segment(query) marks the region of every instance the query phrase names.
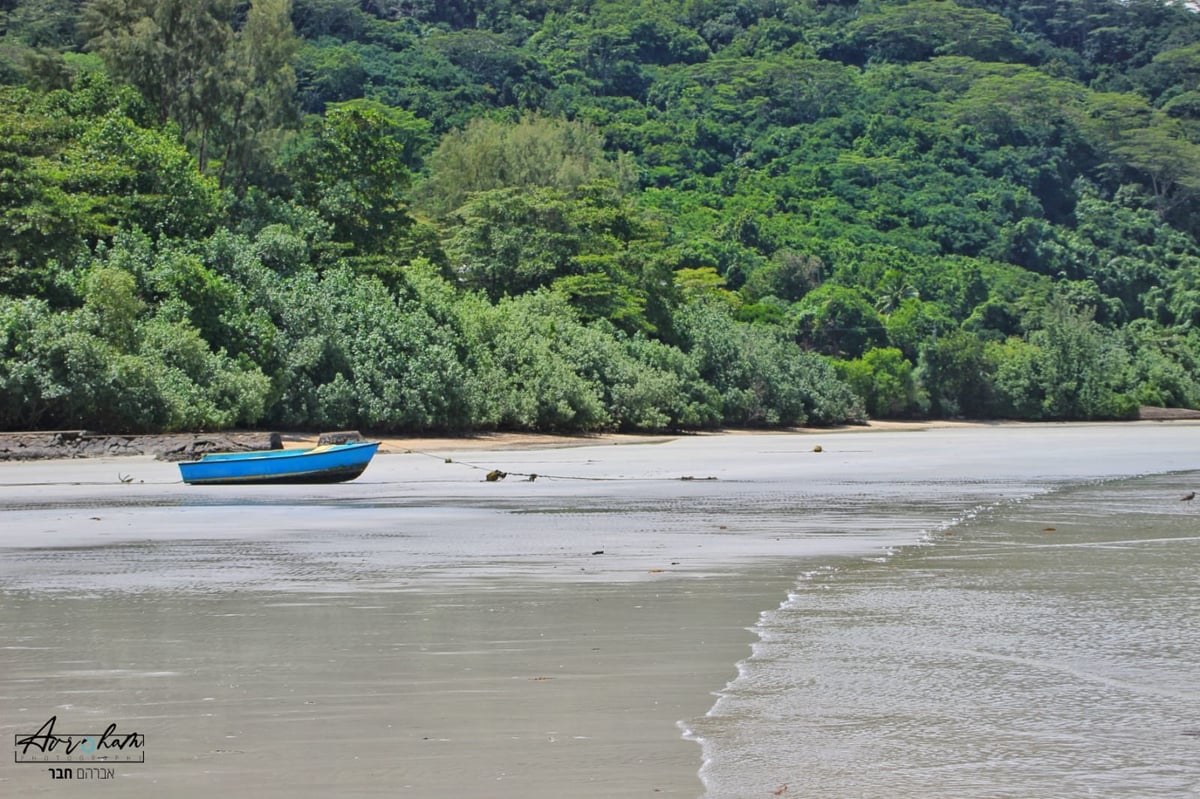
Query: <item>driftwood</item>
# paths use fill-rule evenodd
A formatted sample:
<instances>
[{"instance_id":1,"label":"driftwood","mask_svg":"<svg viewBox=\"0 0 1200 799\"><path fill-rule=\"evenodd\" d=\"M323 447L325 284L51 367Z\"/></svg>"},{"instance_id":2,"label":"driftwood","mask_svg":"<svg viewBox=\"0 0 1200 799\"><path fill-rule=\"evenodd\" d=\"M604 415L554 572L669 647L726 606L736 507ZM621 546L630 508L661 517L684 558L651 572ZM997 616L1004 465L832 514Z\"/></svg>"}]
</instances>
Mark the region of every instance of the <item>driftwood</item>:
<instances>
[{"instance_id":1,"label":"driftwood","mask_svg":"<svg viewBox=\"0 0 1200 799\"><path fill-rule=\"evenodd\" d=\"M142 435L103 435L82 430L70 431L14 432L0 433L0 460L30 460L64 458L79 458L151 455L160 460L172 461L189 460L210 452L230 452L281 449L282 445L281 435L272 432Z\"/></svg>"}]
</instances>

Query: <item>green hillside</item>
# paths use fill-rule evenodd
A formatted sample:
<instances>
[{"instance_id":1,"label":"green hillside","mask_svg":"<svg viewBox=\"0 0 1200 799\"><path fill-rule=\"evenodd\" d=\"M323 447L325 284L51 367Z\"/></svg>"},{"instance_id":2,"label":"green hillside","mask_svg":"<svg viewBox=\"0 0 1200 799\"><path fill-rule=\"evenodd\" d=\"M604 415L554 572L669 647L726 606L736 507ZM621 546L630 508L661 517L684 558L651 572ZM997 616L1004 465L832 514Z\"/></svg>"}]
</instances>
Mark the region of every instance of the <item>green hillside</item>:
<instances>
[{"instance_id":1,"label":"green hillside","mask_svg":"<svg viewBox=\"0 0 1200 799\"><path fill-rule=\"evenodd\" d=\"M1200 14L1163 0L829 2L774 0L0 0L0 430L81 427L113 432L262 427L416 432L481 430L658 430L841 423L871 418L1113 419L1135 416L1138 406L1200 407Z\"/></svg>"}]
</instances>

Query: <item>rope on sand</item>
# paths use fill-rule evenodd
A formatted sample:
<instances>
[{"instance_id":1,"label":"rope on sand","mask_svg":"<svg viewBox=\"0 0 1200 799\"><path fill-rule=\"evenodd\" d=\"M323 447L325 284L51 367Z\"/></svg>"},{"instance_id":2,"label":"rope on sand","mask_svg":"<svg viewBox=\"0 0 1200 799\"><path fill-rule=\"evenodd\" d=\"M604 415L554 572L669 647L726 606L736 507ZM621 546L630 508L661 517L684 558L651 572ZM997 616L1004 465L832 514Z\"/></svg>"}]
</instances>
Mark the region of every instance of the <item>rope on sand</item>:
<instances>
[{"instance_id":1,"label":"rope on sand","mask_svg":"<svg viewBox=\"0 0 1200 799\"><path fill-rule=\"evenodd\" d=\"M524 478L523 482L533 482L538 479L572 481L616 482L676 480L681 481L716 481L716 477L706 477L682 476L675 478L637 478L615 477L592 477L573 475L553 475L541 473L527 473L511 471L505 471L484 465L455 459L442 455L415 449L405 449L404 453L421 455L426 457L440 459L443 463L457 465L485 473L484 480L488 482L496 482L512 476Z\"/></svg>"},{"instance_id":2,"label":"rope on sand","mask_svg":"<svg viewBox=\"0 0 1200 799\"><path fill-rule=\"evenodd\" d=\"M51 481L29 482L0 482L0 488L25 488L66 486L75 487L100 486L110 486L116 483L154 486L177 485L183 484L183 480L165 481L153 481L124 479L119 475L116 480L100 481Z\"/></svg>"}]
</instances>

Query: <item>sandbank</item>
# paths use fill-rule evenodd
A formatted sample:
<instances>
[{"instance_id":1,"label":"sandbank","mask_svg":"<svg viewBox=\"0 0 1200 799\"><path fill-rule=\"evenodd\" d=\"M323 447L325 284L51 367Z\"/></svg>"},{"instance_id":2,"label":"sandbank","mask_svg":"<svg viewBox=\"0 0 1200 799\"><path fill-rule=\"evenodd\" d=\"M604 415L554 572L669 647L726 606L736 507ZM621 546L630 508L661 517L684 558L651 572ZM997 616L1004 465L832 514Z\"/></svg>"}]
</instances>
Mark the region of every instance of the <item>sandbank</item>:
<instances>
[{"instance_id":1,"label":"sandbank","mask_svg":"<svg viewBox=\"0 0 1200 799\"><path fill-rule=\"evenodd\" d=\"M685 438L707 438L723 436L819 436L834 433L911 432L924 430L1008 426L1020 426L1027 423L1002 421L993 422L981 421L931 420L927 421L873 421L858 425L840 425L827 427L757 428L727 428L716 430L673 433L624 433L608 432L573 434L528 433L524 432L486 432L457 436L417 436L369 435L365 437L382 442L381 453L402 453L412 451L464 451L522 449L549 449L573 447L654 444ZM316 445L320 433L282 433L284 448L298 448Z\"/></svg>"}]
</instances>

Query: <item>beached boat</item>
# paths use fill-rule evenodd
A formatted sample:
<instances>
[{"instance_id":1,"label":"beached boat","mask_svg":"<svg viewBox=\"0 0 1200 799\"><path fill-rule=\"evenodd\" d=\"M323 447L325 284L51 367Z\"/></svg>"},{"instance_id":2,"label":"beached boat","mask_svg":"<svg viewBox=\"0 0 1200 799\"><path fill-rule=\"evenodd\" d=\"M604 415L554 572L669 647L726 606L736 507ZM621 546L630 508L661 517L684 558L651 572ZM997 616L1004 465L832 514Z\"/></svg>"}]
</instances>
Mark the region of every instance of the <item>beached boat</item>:
<instances>
[{"instance_id":1,"label":"beached boat","mask_svg":"<svg viewBox=\"0 0 1200 799\"><path fill-rule=\"evenodd\" d=\"M353 480L365 470L379 446L379 442L353 442L340 444L325 445L304 449L290 449L234 453L207 454L197 461L179 463L183 482L191 484L332 483Z\"/></svg>"}]
</instances>

